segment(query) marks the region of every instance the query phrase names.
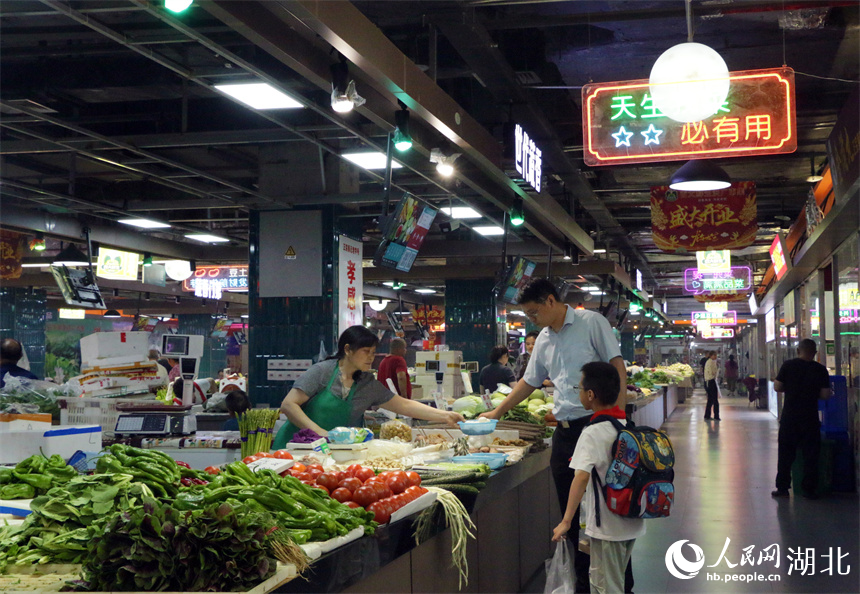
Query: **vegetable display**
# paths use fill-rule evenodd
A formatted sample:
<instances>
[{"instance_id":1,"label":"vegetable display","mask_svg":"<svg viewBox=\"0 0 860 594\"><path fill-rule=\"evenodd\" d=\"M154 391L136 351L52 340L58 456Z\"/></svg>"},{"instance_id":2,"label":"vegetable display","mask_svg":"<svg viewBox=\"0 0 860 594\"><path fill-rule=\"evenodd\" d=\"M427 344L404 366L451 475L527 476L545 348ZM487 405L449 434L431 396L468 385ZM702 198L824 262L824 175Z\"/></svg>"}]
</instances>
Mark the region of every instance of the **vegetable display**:
<instances>
[{"instance_id":1,"label":"vegetable display","mask_svg":"<svg viewBox=\"0 0 860 594\"><path fill-rule=\"evenodd\" d=\"M297 443L301 444L308 443L312 443L322 437L313 430L308 428L304 428L296 432L291 439L289 443ZM243 454L244 456L244 449Z\"/></svg>"},{"instance_id":2,"label":"vegetable display","mask_svg":"<svg viewBox=\"0 0 860 594\"><path fill-rule=\"evenodd\" d=\"M251 409L237 416L241 440L241 453L243 457L259 452L270 451L274 434L274 426L279 414L278 409Z\"/></svg>"},{"instance_id":3,"label":"vegetable display","mask_svg":"<svg viewBox=\"0 0 860 594\"><path fill-rule=\"evenodd\" d=\"M38 453L20 462L12 469L6 468L0 469L0 499L12 500L17 499L30 499L38 495L42 495L52 488L65 483L77 476L77 471L72 467L67 465L61 456L55 454L48 458Z\"/></svg>"},{"instance_id":4,"label":"vegetable display","mask_svg":"<svg viewBox=\"0 0 860 594\"><path fill-rule=\"evenodd\" d=\"M452 533L452 557L453 565L457 568L459 576L458 581L459 589L462 589L464 580L468 586L467 538L475 538L472 531L476 528L464 506L454 494L444 489L437 487L428 487L428 490L437 493L437 498L433 505L422 511L416 522L414 536L416 545L420 545L433 535L434 518L440 508L444 514L446 528L450 528Z\"/></svg>"},{"instance_id":5,"label":"vegetable display","mask_svg":"<svg viewBox=\"0 0 860 594\"><path fill-rule=\"evenodd\" d=\"M96 463L96 473L101 474L111 473L120 474L130 474L135 480L146 484L156 496L170 497L175 496L181 484L182 474L181 467L167 454L161 451L153 449L142 449L120 444L113 444L106 450L111 453L100 456Z\"/></svg>"}]
</instances>

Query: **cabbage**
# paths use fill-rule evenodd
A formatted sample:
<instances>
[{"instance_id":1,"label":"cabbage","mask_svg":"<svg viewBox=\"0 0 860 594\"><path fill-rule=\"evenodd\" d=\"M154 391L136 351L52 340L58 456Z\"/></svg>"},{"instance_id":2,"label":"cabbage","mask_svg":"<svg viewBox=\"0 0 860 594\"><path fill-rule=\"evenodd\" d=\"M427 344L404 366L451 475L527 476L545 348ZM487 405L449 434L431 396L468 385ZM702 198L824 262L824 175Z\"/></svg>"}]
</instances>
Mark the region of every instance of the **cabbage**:
<instances>
[{"instance_id":1,"label":"cabbage","mask_svg":"<svg viewBox=\"0 0 860 594\"><path fill-rule=\"evenodd\" d=\"M504 398L493 398L491 401L493 405L494 408L496 408L503 402Z\"/></svg>"},{"instance_id":2,"label":"cabbage","mask_svg":"<svg viewBox=\"0 0 860 594\"><path fill-rule=\"evenodd\" d=\"M529 397L529 400L533 400L538 399L542 400L546 397L544 393L541 389L537 389L533 391Z\"/></svg>"},{"instance_id":3,"label":"cabbage","mask_svg":"<svg viewBox=\"0 0 860 594\"><path fill-rule=\"evenodd\" d=\"M453 401L452 410L466 416L474 416L488 410L484 405L482 399L477 396L466 396Z\"/></svg>"}]
</instances>

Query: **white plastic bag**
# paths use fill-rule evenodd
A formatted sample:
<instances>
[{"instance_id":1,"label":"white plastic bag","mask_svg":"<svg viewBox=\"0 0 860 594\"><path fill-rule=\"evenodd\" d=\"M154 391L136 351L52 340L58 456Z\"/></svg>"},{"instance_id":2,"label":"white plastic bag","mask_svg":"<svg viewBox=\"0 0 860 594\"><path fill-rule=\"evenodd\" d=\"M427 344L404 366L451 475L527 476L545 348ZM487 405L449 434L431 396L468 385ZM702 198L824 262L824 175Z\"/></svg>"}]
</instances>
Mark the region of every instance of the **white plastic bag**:
<instances>
[{"instance_id":1,"label":"white plastic bag","mask_svg":"<svg viewBox=\"0 0 860 594\"><path fill-rule=\"evenodd\" d=\"M544 590L544 594L574 594L574 578L572 568L571 557L569 553L567 542L567 538L563 538L560 542L557 543L555 552L552 558L545 561L546 573L546 582Z\"/></svg>"}]
</instances>

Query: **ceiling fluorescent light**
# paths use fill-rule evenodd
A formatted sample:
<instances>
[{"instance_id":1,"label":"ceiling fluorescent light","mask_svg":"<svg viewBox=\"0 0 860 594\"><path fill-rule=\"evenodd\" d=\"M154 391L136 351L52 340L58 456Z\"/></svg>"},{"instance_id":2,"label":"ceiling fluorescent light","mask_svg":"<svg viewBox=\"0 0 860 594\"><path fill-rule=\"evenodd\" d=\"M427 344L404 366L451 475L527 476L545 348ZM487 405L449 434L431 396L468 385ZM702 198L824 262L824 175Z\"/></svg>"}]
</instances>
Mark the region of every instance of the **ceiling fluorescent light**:
<instances>
[{"instance_id":1,"label":"ceiling fluorescent light","mask_svg":"<svg viewBox=\"0 0 860 594\"><path fill-rule=\"evenodd\" d=\"M230 240L226 238L212 235L208 234L204 234L186 234L185 236L186 238L207 243L216 243L229 242Z\"/></svg>"},{"instance_id":2,"label":"ceiling fluorescent light","mask_svg":"<svg viewBox=\"0 0 860 594\"><path fill-rule=\"evenodd\" d=\"M446 215L454 219L471 219L482 218L482 215L474 209L470 207L444 207L439 209Z\"/></svg>"},{"instance_id":3,"label":"ceiling fluorescent light","mask_svg":"<svg viewBox=\"0 0 860 594\"><path fill-rule=\"evenodd\" d=\"M172 225L165 223L148 219L129 218L127 219L119 219L117 222L124 224L146 229L168 228Z\"/></svg>"},{"instance_id":4,"label":"ceiling fluorescent light","mask_svg":"<svg viewBox=\"0 0 860 594\"><path fill-rule=\"evenodd\" d=\"M233 84L215 85L214 88L255 109L261 110L302 108L304 105L267 83L245 83L243 84Z\"/></svg>"},{"instance_id":5,"label":"ceiling fluorescent light","mask_svg":"<svg viewBox=\"0 0 860 594\"><path fill-rule=\"evenodd\" d=\"M608 251L606 249L602 248L595 248L593 251L594 254L604 254Z\"/></svg>"},{"instance_id":6,"label":"ceiling fluorescent light","mask_svg":"<svg viewBox=\"0 0 860 594\"><path fill-rule=\"evenodd\" d=\"M378 151L368 151L370 152L348 153L342 154L342 157L363 168L369 170L386 169L386 155ZM392 169L402 168L401 164L392 159Z\"/></svg>"},{"instance_id":7,"label":"ceiling fluorescent light","mask_svg":"<svg viewBox=\"0 0 860 594\"><path fill-rule=\"evenodd\" d=\"M476 232L484 236L494 236L503 235L504 231L502 227L496 226L476 226L472 228Z\"/></svg>"},{"instance_id":8,"label":"ceiling fluorescent light","mask_svg":"<svg viewBox=\"0 0 860 594\"><path fill-rule=\"evenodd\" d=\"M420 289L415 289L415 292L422 294L435 294L436 292L435 290L427 288L418 288Z\"/></svg>"}]
</instances>

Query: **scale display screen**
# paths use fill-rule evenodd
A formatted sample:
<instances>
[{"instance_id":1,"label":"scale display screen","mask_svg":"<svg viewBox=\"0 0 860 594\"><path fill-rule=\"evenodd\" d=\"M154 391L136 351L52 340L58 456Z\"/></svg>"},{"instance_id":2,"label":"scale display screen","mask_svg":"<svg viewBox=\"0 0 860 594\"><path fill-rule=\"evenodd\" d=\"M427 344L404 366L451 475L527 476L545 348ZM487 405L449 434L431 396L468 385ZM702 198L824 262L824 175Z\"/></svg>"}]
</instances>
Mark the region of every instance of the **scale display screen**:
<instances>
[{"instance_id":1,"label":"scale display screen","mask_svg":"<svg viewBox=\"0 0 860 594\"><path fill-rule=\"evenodd\" d=\"M189 351L188 344L188 336L178 336L164 335L163 338L162 353L165 357L174 358L181 356L187 356Z\"/></svg>"},{"instance_id":2,"label":"scale display screen","mask_svg":"<svg viewBox=\"0 0 860 594\"><path fill-rule=\"evenodd\" d=\"M435 361L426 361L425 364L425 372L438 371L440 370L440 363L441 362L433 360Z\"/></svg>"},{"instance_id":3,"label":"scale display screen","mask_svg":"<svg viewBox=\"0 0 860 594\"><path fill-rule=\"evenodd\" d=\"M168 427L169 416L165 414L149 414L145 415L119 415L115 429L115 433L165 433Z\"/></svg>"}]
</instances>

